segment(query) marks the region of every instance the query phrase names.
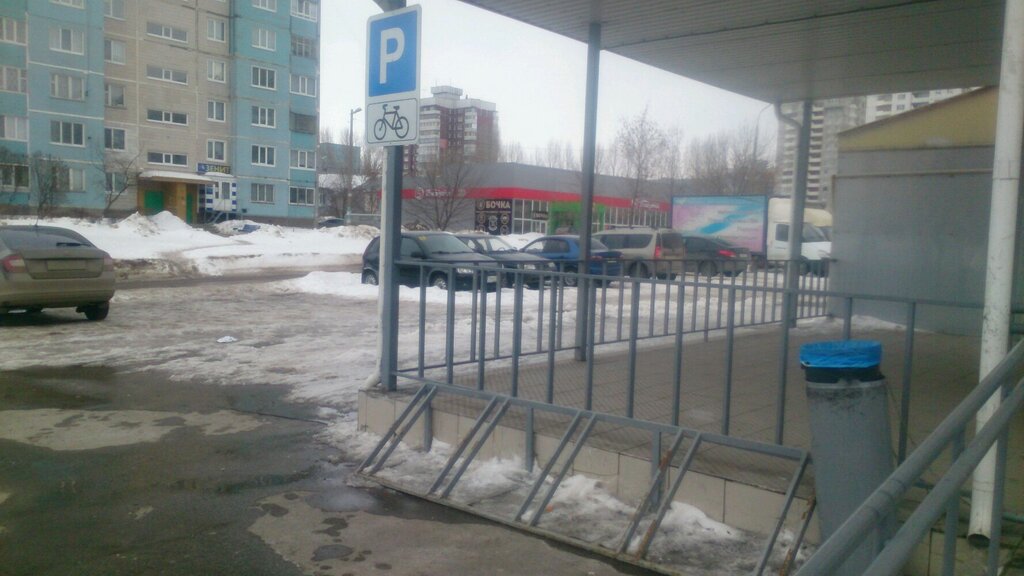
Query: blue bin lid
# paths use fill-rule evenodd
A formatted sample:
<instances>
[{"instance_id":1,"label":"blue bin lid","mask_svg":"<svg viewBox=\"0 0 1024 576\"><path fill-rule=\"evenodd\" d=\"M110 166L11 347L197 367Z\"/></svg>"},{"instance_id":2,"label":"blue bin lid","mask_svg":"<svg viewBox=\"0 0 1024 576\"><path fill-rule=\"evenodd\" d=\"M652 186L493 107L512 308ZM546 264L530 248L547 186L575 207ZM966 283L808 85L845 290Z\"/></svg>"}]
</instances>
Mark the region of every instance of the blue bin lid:
<instances>
[{"instance_id":1,"label":"blue bin lid","mask_svg":"<svg viewBox=\"0 0 1024 576\"><path fill-rule=\"evenodd\" d=\"M844 341L826 341L802 345L800 351L800 361L802 366L812 368L830 368L843 369L872 368L880 365L882 354L882 347L880 341L868 340L846 340Z\"/></svg>"}]
</instances>

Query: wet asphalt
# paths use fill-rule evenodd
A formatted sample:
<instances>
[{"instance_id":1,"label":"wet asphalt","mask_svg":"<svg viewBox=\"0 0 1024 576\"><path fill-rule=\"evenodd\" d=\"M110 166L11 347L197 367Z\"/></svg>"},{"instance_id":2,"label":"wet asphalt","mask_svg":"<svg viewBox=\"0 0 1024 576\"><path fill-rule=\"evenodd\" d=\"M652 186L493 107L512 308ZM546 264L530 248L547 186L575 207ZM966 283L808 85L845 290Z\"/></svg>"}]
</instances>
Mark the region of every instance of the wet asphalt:
<instances>
[{"instance_id":1,"label":"wet asphalt","mask_svg":"<svg viewBox=\"0 0 1024 576\"><path fill-rule=\"evenodd\" d=\"M53 427L71 426L86 413L104 419L121 412L142 410L168 414L156 424L172 429L157 440L79 450L58 450L0 437L0 576L135 575L279 575L354 576L366 574L596 574L643 573L636 569L577 552L453 510L378 487L350 486L348 480L356 459L318 437L325 429L315 405L285 399L286 388L260 385L230 386L178 380L158 371L123 371L101 365L0 371L0 420L4 411L67 411L73 415ZM182 424L179 415L220 413L259 421L257 428L215 435Z\"/></svg>"}]
</instances>

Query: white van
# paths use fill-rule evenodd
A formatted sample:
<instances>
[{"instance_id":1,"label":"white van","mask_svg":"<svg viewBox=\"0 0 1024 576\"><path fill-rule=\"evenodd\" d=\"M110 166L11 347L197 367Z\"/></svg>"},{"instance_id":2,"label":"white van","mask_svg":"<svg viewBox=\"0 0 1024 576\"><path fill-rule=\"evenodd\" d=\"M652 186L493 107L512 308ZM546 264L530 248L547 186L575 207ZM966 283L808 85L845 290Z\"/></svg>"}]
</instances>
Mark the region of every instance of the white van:
<instances>
[{"instance_id":1,"label":"white van","mask_svg":"<svg viewBox=\"0 0 1024 576\"><path fill-rule=\"evenodd\" d=\"M826 210L814 208L806 208L804 214L805 220L803 230L801 253L801 258L809 263L809 271L825 275L832 250L831 241L832 215ZM766 255L768 260L784 260L788 257L791 208L791 198L769 198L768 225L766 236Z\"/></svg>"}]
</instances>

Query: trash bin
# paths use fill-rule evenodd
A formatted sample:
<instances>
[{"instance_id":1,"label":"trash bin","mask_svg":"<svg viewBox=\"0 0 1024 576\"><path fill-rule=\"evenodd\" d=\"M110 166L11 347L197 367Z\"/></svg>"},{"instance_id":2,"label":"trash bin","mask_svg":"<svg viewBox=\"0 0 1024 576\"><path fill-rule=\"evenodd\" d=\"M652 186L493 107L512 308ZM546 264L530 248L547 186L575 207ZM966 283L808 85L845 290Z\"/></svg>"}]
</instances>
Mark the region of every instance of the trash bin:
<instances>
[{"instance_id":1,"label":"trash bin","mask_svg":"<svg viewBox=\"0 0 1024 576\"><path fill-rule=\"evenodd\" d=\"M893 459L886 382L879 369L882 351L880 342L865 340L849 340L812 343L801 346L800 361L805 373L812 455L821 534L823 541L835 532L842 524L893 471ZM895 520L892 515L849 556L835 576L862 575L884 542L893 534Z\"/></svg>"}]
</instances>

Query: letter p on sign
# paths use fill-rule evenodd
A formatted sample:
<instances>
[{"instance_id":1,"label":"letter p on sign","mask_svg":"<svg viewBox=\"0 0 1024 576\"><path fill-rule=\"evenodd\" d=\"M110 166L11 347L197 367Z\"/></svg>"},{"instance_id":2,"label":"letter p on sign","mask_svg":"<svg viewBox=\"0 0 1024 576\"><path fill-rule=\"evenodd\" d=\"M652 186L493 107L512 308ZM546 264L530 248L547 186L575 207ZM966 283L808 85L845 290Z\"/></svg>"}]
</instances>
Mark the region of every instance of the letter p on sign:
<instances>
[{"instance_id":1,"label":"letter p on sign","mask_svg":"<svg viewBox=\"0 0 1024 576\"><path fill-rule=\"evenodd\" d=\"M367 94L368 98L402 95L418 97L420 13L420 6L416 5L409 8L385 13L368 19L367 64L368 87Z\"/></svg>"}]
</instances>

